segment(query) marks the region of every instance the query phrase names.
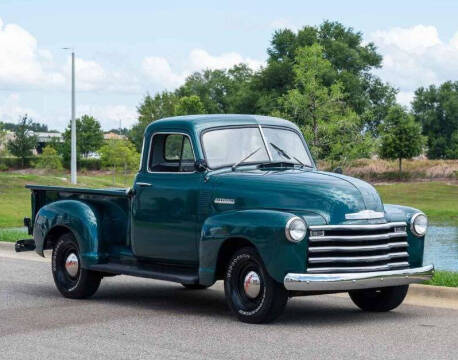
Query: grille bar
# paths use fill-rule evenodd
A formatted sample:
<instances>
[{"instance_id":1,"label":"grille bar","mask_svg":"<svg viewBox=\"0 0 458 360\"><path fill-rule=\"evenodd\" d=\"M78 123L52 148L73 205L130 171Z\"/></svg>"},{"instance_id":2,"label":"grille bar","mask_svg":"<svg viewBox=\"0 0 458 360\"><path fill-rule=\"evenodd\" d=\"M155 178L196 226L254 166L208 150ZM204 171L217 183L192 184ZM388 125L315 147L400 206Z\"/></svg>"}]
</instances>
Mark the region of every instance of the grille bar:
<instances>
[{"instance_id":1,"label":"grille bar","mask_svg":"<svg viewBox=\"0 0 458 360\"><path fill-rule=\"evenodd\" d=\"M393 223L363 225L357 224L311 226L308 247L307 273L334 273L357 272L366 272L405 268L409 268L409 259L406 226L406 222L391 222Z\"/></svg>"},{"instance_id":2,"label":"grille bar","mask_svg":"<svg viewBox=\"0 0 458 360\"><path fill-rule=\"evenodd\" d=\"M408 233L404 232L394 232L392 233L372 235L365 235L343 236L311 236L309 239L310 242L337 241L355 241L378 240L388 240L392 238L406 237Z\"/></svg>"},{"instance_id":3,"label":"grille bar","mask_svg":"<svg viewBox=\"0 0 458 360\"><path fill-rule=\"evenodd\" d=\"M385 230L390 229L394 227L399 227L406 226L406 222L392 222L390 223L380 224L362 225L356 224L334 225L318 225L310 226L310 230L360 230L364 231L377 230Z\"/></svg>"},{"instance_id":4,"label":"grille bar","mask_svg":"<svg viewBox=\"0 0 458 360\"><path fill-rule=\"evenodd\" d=\"M349 252L362 251L366 252L373 251L388 250L396 248L401 248L408 247L408 242L395 242L393 243L384 244L378 245L354 246L331 246L309 247L309 253L316 253L331 252L342 253Z\"/></svg>"},{"instance_id":5,"label":"grille bar","mask_svg":"<svg viewBox=\"0 0 458 360\"><path fill-rule=\"evenodd\" d=\"M398 252L396 253L392 253L384 255L365 256L333 257L309 257L309 264L335 262L339 263L364 262L376 262L385 260L389 260L397 258L409 257L407 252Z\"/></svg>"},{"instance_id":6,"label":"grille bar","mask_svg":"<svg viewBox=\"0 0 458 360\"><path fill-rule=\"evenodd\" d=\"M308 269L307 273L333 273L356 272L364 272L377 271L390 270L398 268L407 268L410 264L407 262L398 262L394 263L390 263L382 265L370 266L346 267L322 267L312 268Z\"/></svg>"}]
</instances>

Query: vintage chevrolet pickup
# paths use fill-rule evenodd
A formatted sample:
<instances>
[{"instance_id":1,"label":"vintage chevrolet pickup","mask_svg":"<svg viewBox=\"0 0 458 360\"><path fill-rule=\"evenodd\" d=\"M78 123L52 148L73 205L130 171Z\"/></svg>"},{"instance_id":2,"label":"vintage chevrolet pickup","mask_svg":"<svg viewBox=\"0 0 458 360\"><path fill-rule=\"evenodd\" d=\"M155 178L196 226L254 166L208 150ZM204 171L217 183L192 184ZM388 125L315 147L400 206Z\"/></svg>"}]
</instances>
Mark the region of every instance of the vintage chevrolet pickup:
<instances>
[{"instance_id":1,"label":"vintage chevrolet pickup","mask_svg":"<svg viewBox=\"0 0 458 360\"><path fill-rule=\"evenodd\" d=\"M42 257L45 249L52 249L52 272L57 289L67 298L87 298L95 293L103 277L122 274L178 282L188 289L204 289L223 279L227 304L242 322L256 323L271 321L282 313L289 297L295 296L347 292L358 307L366 311L388 311L401 305L410 284L430 279L434 270L432 265L423 266L424 237L427 229L427 218L421 211L408 207L383 204L376 190L366 182L340 174L318 171L301 133L293 123L278 118L246 115L198 115L161 119L150 124L145 131L140 167L131 189L91 189L27 185L32 191L32 219L24 219L34 239L17 242L17 250L35 249Z\"/></svg>"}]
</instances>

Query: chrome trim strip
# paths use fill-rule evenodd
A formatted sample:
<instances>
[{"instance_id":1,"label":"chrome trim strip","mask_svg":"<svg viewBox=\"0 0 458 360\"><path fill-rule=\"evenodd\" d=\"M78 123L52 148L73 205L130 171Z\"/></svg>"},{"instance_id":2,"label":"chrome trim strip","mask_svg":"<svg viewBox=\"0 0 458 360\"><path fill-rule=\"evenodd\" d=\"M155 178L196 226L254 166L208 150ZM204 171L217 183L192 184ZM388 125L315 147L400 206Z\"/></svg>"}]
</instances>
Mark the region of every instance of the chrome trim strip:
<instances>
[{"instance_id":1,"label":"chrome trim strip","mask_svg":"<svg viewBox=\"0 0 458 360\"><path fill-rule=\"evenodd\" d=\"M336 266L315 268L308 268L306 273L350 273L351 271L362 272L373 271L377 271L392 270L393 268L406 267L410 266L408 262L397 262L395 263L390 263L382 265L368 266L343 267Z\"/></svg>"},{"instance_id":2,"label":"chrome trim strip","mask_svg":"<svg viewBox=\"0 0 458 360\"><path fill-rule=\"evenodd\" d=\"M350 220L374 219L384 218L384 212L378 212L371 210L362 210L362 211L355 213L353 213L345 214L345 219Z\"/></svg>"},{"instance_id":3,"label":"chrome trim strip","mask_svg":"<svg viewBox=\"0 0 458 360\"><path fill-rule=\"evenodd\" d=\"M273 159L267 143L265 137L263 130L260 124L258 124L258 126L262 139L268 155L270 161L271 163Z\"/></svg>"},{"instance_id":4,"label":"chrome trim strip","mask_svg":"<svg viewBox=\"0 0 458 360\"><path fill-rule=\"evenodd\" d=\"M376 224L353 224L331 225L318 225L310 226L310 230L379 230L390 229L396 227L407 226L406 222L390 222L392 223Z\"/></svg>"},{"instance_id":5,"label":"chrome trim strip","mask_svg":"<svg viewBox=\"0 0 458 360\"><path fill-rule=\"evenodd\" d=\"M375 288L404 285L412 283L419 283L430 279L434 273L434 265L422 266L424 267L397 270L359 273L327 274L308 274L288 273L284 279L284 285L287 290L302 291L345 291L359 289Z\"/></svg>"},{"instance_id":6,"label":"chrome trim strip","mask_svg":"<svg viewBox=\"0 0 458 360\"><path fill-rule=\"evenodd\" d=\"M395 233L391 233L372 235L365 235L343 236L313 236L309 237L309 241L312 242L337 241L354 241L377 240L388 240L392 238L407 237L407 232L397 232Z\"/></svg>"},{"instance_id":7,"label":"chrome trim strip","mask_svg":"<svg viewBox=\"0 0 458 360\"><path fill-rule=\"evenodd\" d=\"M310 257L307 261L311 264L316 264L333 262L338 263L362 262L374 262L378 261L389 260L397 258L408 257L408 252L397 252L395 253L386 254L382 255L362 256L336 257Z\"/></svg>"},{"instance_id":8,"label":"chrome trim strip","mask_svg":"<svg viewBox=\"0 0 458 360\"><path fill-rule=\"evenodd\" d=\"M397 243L392 243L377 245L353 246L327 246L313 247L309 247L308 252L311 253L336 252L348 252L367 251L390 250L394 248L408 247L408 242L395 242Z\"/></svg>"}]
</instances>

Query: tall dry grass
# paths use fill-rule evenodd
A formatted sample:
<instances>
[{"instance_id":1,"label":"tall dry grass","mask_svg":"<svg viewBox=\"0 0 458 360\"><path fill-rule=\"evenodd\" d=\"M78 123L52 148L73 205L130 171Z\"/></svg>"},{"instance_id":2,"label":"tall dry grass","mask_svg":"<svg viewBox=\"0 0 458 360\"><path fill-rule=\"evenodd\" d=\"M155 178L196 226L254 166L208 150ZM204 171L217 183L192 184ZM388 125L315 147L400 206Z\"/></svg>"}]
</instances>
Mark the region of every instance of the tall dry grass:
<instances>
[{"instance_id":1,"label":"tall dry grass","mask_svg":"<svg viewBox=\"0 0 458 360\"><path fill-rule=\"evenodd\" d=\"M429 160L425 159L411 160L402 160L403 170L399 176L398 167L398 163L396 160L366 159L359 159L342 168L344 174L364 179L370 181L420 180L447 179L458 180L458 160ZM332 171L332 165L324 161L319 161L318 166L321 170Z\"/></svg>"}]
</instances>

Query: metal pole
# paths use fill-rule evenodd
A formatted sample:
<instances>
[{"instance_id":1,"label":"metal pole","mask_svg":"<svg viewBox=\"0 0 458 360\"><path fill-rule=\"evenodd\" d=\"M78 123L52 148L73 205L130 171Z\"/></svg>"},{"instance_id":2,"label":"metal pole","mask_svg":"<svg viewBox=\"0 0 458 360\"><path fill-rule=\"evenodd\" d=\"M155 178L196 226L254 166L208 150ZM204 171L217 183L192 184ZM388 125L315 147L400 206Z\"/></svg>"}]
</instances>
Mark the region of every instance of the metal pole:
<instances>
[{"instance_id":1,"label":"metal pole","mask_svg":"<svg viewBox=\"0 0 458 360\"><path fill-rule=\"evenodd\" d=\"M72 82L71 97L72 103L71 126L71 184L77 184L77 173L76 150L76 132L75 109L75 54L72 50Z\"/></svg>"}]
</instances>

